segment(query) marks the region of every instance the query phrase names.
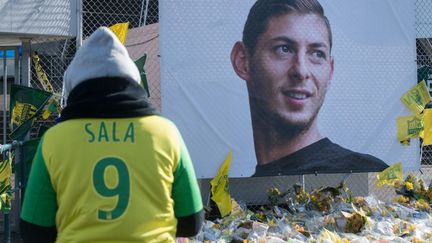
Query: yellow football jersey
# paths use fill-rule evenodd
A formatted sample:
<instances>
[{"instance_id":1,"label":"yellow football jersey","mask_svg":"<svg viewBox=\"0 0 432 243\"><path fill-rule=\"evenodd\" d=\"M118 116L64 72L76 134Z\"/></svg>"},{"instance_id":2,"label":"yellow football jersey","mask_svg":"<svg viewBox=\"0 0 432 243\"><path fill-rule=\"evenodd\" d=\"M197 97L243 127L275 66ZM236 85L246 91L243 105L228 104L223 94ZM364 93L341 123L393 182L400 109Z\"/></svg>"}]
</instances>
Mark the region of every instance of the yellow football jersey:
<instances>
[{"instance_id":1,"label":"yellow football jersey","mask_svg":"<svg viewBox=\"0 0 432 243\"><path fill-rule=\"evenodd\" d=\"M87 119L73 119L58 124L47 131L42 138L35 156L27 185L21 217L28 222L43 226L57 226L58 235L57 242L175 242L176 218L193 214L202 210L202 203L192 163L181 136L174 124L161 116L149 116L133 118Z\"/></svg>"}]
</instances>

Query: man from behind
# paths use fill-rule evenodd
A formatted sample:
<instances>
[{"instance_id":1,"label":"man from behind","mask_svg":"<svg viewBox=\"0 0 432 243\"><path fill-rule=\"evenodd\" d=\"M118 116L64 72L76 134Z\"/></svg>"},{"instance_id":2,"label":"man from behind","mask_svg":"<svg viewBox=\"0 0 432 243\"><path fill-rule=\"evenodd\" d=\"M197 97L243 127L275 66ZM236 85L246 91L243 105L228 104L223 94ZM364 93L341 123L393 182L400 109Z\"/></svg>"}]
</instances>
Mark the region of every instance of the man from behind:
<instances>
[{"instance_id":1,"label":"man from behind","mask_svg":"<svg viewBox=\"0 0 432 243\"><path fill-rule=\"evenodd\" d=\"M108 28L102 27L95 31L77 52L64 75L64 96L66 105L61 114L61 122L47 131L42 138L32 164L21 213L21 230L25 242L175 242L175 237L188 237L199 233L203 219L203 208L200 193L192 163L182 137L174 124L159 115L148 101L146 92L140 85L140 73L129 56L126 49Z\"/></svg>"}]
</instances>

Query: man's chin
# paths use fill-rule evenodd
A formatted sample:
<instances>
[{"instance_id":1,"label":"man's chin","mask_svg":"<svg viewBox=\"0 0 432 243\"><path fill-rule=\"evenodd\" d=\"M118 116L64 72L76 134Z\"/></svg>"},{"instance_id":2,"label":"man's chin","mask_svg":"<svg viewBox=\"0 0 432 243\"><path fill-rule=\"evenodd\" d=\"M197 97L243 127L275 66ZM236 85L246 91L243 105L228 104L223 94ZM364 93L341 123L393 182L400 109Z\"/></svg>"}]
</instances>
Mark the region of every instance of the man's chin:
<instances>
[{"instance_id":1,"label":"man's chin","mask_svg":"<svg viewBox=\"0 0 432 243\"><path fill-rule=\"evenodd\" d=\"M285 126L300 127L307 127L312 122L314 117L312 115L308 115L303 113L289 112L291 113L287 113L274 116L273 118L277 123L281 123Z\"/></svg>"},{"instance_id":2,"label":"man's chin","mask_svg":"<svg viewBox=\"0 0 432 243\"><path fill-rule=\"evenodd\" d=\"M273 127L280 133L287 134L292 134L294 135L298 133L301 133L306 130L310 128L312 121L311 119L282 119L278 118L280 119L274 119L272 122Z\"/></svg>"}]
</instances>

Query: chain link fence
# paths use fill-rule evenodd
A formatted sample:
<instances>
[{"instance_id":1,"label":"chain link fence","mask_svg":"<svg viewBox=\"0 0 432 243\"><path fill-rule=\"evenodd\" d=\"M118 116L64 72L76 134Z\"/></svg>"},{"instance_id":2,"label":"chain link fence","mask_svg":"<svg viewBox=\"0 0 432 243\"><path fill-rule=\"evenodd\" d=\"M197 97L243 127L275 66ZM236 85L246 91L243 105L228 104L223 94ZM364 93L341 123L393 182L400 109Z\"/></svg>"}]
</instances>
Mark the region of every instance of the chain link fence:
<instances>
[{"instance_id":1,"label":"chain link fence","mask_svg":"<svg viewBox=\"0 0 432 243\"><path fill-rule=\"evenodd\" d=\"M94 0L83 0L83 27L82 31L84 40L97 28L101 26L109 26L123 22L129 22L129 33L125 45L128 49L131 56L134 60L146 53L147 57L145 68L149 83L150 99L161 111L162 107L161 102L161 94L159 80L160 73L159 68L159 53L158 0L110 0L106 1ZM234 178L230 180L230 188L232 196L238 200L253 205L261 205L266 203L266 192L269 187L276 187L282 189L287 189L295 183L301 183L309 190L324 185L334 186L345 179L355 195L373 195L385 200L391 200L394 194L394 189L384 187L379 190L375 188L376 177L374 173L369 174L327 175L294 176L280 177L250 178ZM75 38L61 41L53 41L47 40L42 43L33 43L32 48L40 57L40 63L51 81L55 92L61 93L63 73L70 62L77 48ZM432 65L431 54L432 20L428 17L432 11L432 4L427 0L416 0L417 61L419 71L418 76L426 79L428 86L432 91ZM413 173L427 183L431 181L432 171L429 167L432 163L432 146L423 146L421 156L422 170ZM210 204L210 185L208 179L200 180L204 203ZM33 64L31 83L32 87L42 88L36 76ZM57 114L53 114L47 121L38 121L36 126L51 125Z\"/></svg>"},{"instance_id":2,"label":"chain link fence","mask_svg":"<svg viewBox=\"0 0 432 243\"><path fill-rule=\"evenodd\" d=\"M84 40L94 32L98 28L102 26L111 26L118 23L129 23L129 30L128 37L125 44L132 59L135 60L146 54L147 56L145 68L149 84L150 99L155 106L160 110L159 62L158 27L158 0L136 0L130 1L124 0L120 1L116 0L103 1L97 0L82 0L82 40ZM60 95L62 90L63 75L68 65L71 61L77 49L77 40L75 38L58 41L54 39L49 39L41 40L40 43L32 43L32 55L37 54L40 59L39 63L47 75L53 87L55 93ZM53 113L48 120L36 120L31 132L31 138L37 136L39 129L53 125L58 113ZM38 80L34 60L32 60L31 73L31 86L36 88L43 89L43 85Z\"/></svg>"},{"instance_id":3,"label":"chain link fence","mask_svg":"<svg viewBox=\"0 0 432 243\"><path fill-rule=\"evenodd\" d=\"M417 59L416 61L418 70L418 81L425 80L430 93L432 93L432 36L432 19L430 18L430 14L432 10L432 6L430 1L424 0L416 0L416 31L417 37L416 41ZM422 152L421 161L422 165L427 166L432 166L432 146L428 145L421 148ZM432 106L430 103L428 106L430 109Z\"/></svg>"}]
</instances>

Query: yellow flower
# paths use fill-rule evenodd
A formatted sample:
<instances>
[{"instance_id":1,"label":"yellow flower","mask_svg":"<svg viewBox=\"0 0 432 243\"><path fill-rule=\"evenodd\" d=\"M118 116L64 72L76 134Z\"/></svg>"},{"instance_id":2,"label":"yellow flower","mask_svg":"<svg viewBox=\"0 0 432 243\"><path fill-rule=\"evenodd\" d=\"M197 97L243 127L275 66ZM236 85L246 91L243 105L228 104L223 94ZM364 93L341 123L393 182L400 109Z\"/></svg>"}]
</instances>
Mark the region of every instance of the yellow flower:
<instances>
[{"instance_id":1,"label":"yellow flower","mask_svg":"<svg viewBox=\"0 0 432 243\"><path fill-rule=\"evenodd\" d=\"M277 225L274 219L270 219L270 221L269 219L267 223L268 225L268 226L272 227L277 226Z\"/></svg>"},{"instance_id":2,"label":"yellow flower","mask_svg":"<svg viewBox=\"0 0 432 243\"><path fill-rule=\"evenodd\" d=\"M412 243L421 243L421 240L416 238L417 237L413 236Z\"/></svg>"},{"instance_id":3,"label":"yellow flower","mask_svg":"<svg viewBox=\"0 0 432 243\"><path fill-rule=\"evenodd\" d=\"M412 191L414 188L413 183L407 181L404 183L406 188L408 191Z\"/></svg>"},{"instance_id":4,"label":"yellow flower","mask_svg":"<svg viewBox=\"0 0 432 243\"><path fill-rule=\"evenodd\" d=\"M395 201L398 203L400 203L400 204L409 202L409 198L405 196L401 195L397 196L394 200Z\"/></svg>"},{"instance_id":5,"label":"yellow flower","mask_svg":"<svg viewBox=\"0 0 432 243\"><path fill-rule=\"evenodd\" d=\"M412 233L413 232L415 232L416 228L417 227L413 224L409 223L407 227L408 231Z\"/></svg>"},{"instance_id":6,"label":"yellow flower","mask_svg":"<svg viewBox=\"0 0 432 243\"><path fill-rule=\"evenodd\" d=\"M430 209L430 207L428 203L424 200L422 199L418 199L420 200L416 201L415 206L420 209Z\"/></svg>"},{"instance_id":7,"label":"yellow flower","mask_svg":"<svg viewBox=\"0 0 432 243\"><path fill-rule=\"evenodd\" d=\"M318 200L316 196L314 195L311 196L311 201L316 202L318 202Z\"/></svg>"},{"instance_id":8,"label":"yellow flower","mask_svg":"<svg viewBox=\"0 0 432 243\"><path fill-rule=\"evenodd\" d=\"M279 189L277 188L270 188L269 190L268 188L268 193L270 193L276 195L280 195L281 193Z\"/></svg>"}]
</instances>

